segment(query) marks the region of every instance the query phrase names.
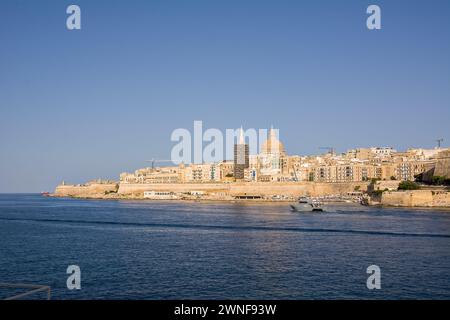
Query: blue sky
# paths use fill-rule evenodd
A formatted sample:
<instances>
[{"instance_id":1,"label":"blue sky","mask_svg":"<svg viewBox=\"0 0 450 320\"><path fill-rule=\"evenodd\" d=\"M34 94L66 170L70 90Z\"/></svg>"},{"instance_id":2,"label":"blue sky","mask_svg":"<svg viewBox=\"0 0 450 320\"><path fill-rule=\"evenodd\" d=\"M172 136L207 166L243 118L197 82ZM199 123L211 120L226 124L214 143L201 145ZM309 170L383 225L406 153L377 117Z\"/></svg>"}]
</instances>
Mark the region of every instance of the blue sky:
<instances>
[{"instance_id":1,"label":"blue sky","mask_svg":"<svg viewBox=\"0 0 450 320\"><path fill-rule=\"evenodd\" d=\"M450 141L450 2L445 0L425 1L286 1L280 0L110 1L37 1L1 0L0 9L0 192L36 192L53 189L61 180L78 183L98 177L117 179L119 173L146 166L145 158L167 158L174 143L170 141L170 133L177 128L192 129L194 120L202 120L205 128L267 128L273 125L280 129L280 136L290 154L317 154L320 146L334 146L338 151L365 146L392 146L399 149L435 146L435 139L443 137L447 146ZM72 3L80 5L82 12L82 31L66 30L66 7ZM382 31L369 31L366 27L366 7L375 3L382 8Z\"/></svg>"}]
</instances>

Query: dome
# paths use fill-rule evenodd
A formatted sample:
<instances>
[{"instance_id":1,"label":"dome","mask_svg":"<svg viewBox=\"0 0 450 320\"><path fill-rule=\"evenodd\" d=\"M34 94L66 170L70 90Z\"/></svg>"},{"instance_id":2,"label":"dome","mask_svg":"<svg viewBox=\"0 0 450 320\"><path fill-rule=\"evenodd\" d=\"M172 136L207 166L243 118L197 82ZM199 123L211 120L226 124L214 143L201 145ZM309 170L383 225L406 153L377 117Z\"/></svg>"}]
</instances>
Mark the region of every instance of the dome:
<instances>
[{"instance_id":1,"label":"dome","mask_svg":"<svg viewBox=\"0 0 450 320\"><path fill-rule=\"evenodd\" d=\"M286 154L285 149L283 143L278 140L276 136L274 129L270 129L269 134L269 138L262 144L262 148L261 152L264 154L277 154L284 155Z\"/></svg>"}]
</instances>

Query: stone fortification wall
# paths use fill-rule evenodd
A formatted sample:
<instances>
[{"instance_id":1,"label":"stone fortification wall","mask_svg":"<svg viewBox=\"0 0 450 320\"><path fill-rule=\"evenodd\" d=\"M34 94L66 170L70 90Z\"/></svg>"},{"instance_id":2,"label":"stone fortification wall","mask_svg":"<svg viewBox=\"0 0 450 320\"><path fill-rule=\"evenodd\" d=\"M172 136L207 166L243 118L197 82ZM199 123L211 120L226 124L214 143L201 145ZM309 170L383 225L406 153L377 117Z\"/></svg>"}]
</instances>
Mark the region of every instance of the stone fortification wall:
<instances>
[{"instance_id":1,"label":"stone fortification wall","mask_svg":"<svg viewBox=\"0 0 450 320\"><path fill-rule=\"evenodd\" d=\"M450 178L450 151L444 151L440 153L439 154L434 173L435 176L442 176L448 178Z\"/></svg>"},{"instance_id":2,"label":"stone fortification wall","mask_svg":"<svg viewBox=\"0 0 450 320\"><path fill-rule=\"evenodd\" d=\"M381 199L381 204L389 206L412 207L450 207L450 192L443 191L421 190L415 190L413 191L396 191L384 192Z\"/></svg>"},{"instance_id":3,"label":"stone fortification wall","mask_svg":"<svg viewBox=\"0 0 450 320\"><path fill-rule=\"evenodd\" d=\"M343 194L357 190L362 191L367 190L368 183L363 182L359 183L333 183L294 182L290 183L243 183L197 184L193 183L179 184L120 184L118 194L140 195L145 191L161 191L184 192L201 191L207 194L223 194L231 196L242 195L258 195L262 196L281 195L302 196L306 195L317 196Z\"/></svg>"},{"instance_id":4,"label":"stone fortification wall","mask_svg":"<svg viewBox=\"0 0 450 320\"><path fill-rule=\"evenodd\" d=\"M112 184L99 184L77 185L60 185L56 187L55 194L57 196L66 196L81 197L85 197L105 195L105 193L117 191L117 184L110 183Z\"/></svg>"}]
</instances>

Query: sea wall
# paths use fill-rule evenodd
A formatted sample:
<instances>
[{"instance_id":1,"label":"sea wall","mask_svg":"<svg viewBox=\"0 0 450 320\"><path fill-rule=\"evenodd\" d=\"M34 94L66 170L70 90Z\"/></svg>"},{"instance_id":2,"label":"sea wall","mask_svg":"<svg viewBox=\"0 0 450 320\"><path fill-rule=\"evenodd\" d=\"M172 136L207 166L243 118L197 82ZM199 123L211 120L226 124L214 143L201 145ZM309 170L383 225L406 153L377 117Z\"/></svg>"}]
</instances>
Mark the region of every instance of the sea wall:
<instances>
[{"instance_id":1,"label":"sea wall","mask_svg":"<svg viewBox=\"0 0 450 320\"><path fill-rule=\"evenodd\" d=\"M93 184L81 185L61 185L57 186L54 195L58 196L79 197L85 197L100 196L105 195L105 193L117 191L117 184L97 184Z\"/></svg>"},{"instance_id":2,"label":"sea wall","mask_svg":"<svg viewBox=\"0 0 450 320\"><path fill-rule=\"evenodd\" d=\"M230 196L245 195L256 195L265 196L278 195L301 196L305 195L316 196L343 194L357 190L362 191L367 190L368 182L330 183L300 182L266 183L259 182L247 183L215 183L208 184L202 183L197 184L193 183L179 184L120 184L118 193L124 195L141 195L145 191L169 191L181 193L195 191L202 191L208 194L218 194Z\"/></svg>"},{"instance_id":3,"label":"sea wall","mask_svg":"<svg viewBox=\"0 0 450 320\"><path fill-rule=\"evenodd\" d=\"M401 181L395 181L389 180L387 181L378 181L374 184L373 189L376 190L380 190L385 191L383 190L395 191L398 189L400 182Z\"/></svg>"},{"instance_id":4,"label":"sea wall","mask_svg":"<svg viewBox=\"0 0 450 320\"><path fill-rule=\"evenodd\" d=\"M381 204L389 206L412 207L450 207L450 192L443 191L421 190L415 190L413 191L388 191L383 193L381 199Z\"/></svg>"},{"instance_id":5,"label":"sea wall","mask_svg":"<svg viewBox=\"0 0 450 320\"><path fill-rule=\"evenodd\" d=\"M450 192L434 192L433 197L433 202L434 206L446 207L450 207Z\"/></svg>"},{"instance_id":6,"label":"sea wall","mask_svg":"<svg viewBox=\"0 0 450 320\"><path fill-rule=\"evenodd\" d=\"M118 193L124 195L142 195L146 191L169 191L177 193L181 193L195 191L201 191L207 193L224 193L229 194L230 184L208 184L202 183L194 184L196 183L176 184L177 183L171 184L138 184L120 183Z\"/></svg>"}]
</instances>

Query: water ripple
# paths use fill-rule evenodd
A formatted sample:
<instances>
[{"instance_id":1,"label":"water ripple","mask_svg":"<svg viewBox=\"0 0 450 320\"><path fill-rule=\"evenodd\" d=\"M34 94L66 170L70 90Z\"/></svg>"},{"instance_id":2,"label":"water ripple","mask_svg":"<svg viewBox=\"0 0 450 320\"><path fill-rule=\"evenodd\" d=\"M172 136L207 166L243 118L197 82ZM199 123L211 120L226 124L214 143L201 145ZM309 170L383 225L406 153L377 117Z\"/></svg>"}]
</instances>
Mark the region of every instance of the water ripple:
<instances>
[{"instance_id":1,"label":"water ripple","mask_svg":"<svg viewBox=\"0 0 450 320\"><path fill-rule=\"evenodd\" d=\"M189 229L206 230L204 231L215 230L246 231L275 232L289 232L312 233L328 233L351 234L355 234L381 236L412 237L446 238L450 238L450 234L422 233L408 233L400 232L380 231L364 230L342 229L314 228L284 227L271 227L249 226L228 226L222 225L178 224L156 223L146 223L124 222L90 220L45 219L34 219L12 218L0 218L0 220L7 221L20 221L27 222L50 223L63 223L72 224L95 225L104 225L130 227L157 228L168 228Z\"/></svg>"}]
</instances>

